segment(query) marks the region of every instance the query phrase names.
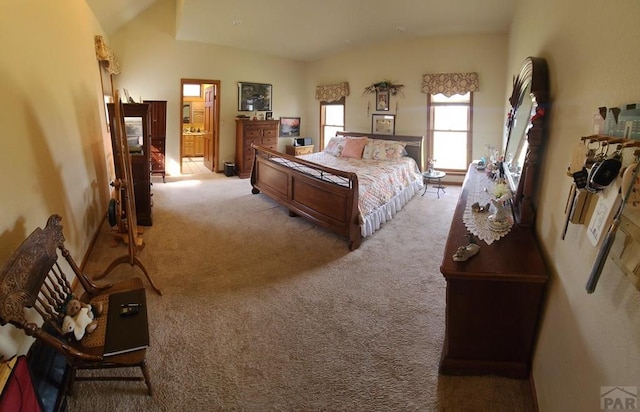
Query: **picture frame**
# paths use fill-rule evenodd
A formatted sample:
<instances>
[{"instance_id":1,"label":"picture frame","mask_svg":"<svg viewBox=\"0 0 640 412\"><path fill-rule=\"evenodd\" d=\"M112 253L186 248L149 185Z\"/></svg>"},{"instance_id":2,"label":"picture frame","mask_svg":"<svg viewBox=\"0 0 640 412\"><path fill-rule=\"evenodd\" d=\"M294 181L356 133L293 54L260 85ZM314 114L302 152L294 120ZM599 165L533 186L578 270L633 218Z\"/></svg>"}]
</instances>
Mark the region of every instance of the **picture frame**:
<instances>
[{"instance_id":1,"label":"picture frame","mask_svg":"<svg viewBox=\"0 0 640 412\"><path fill-rule=\"evenodd\" d=\"M390 95L389 90L376 90L376 111L389 111L390 101Z\"/></svg>"},{"instance_id":2,"label":"picture frame","mask_svg":"<svg viewBox=\"0 0 640 412\"><path fill-rule=\"evenodd\" d=\"M243 82L238 82L238 111L247 111L251 112L260 111L272 111L272 85L270 84Z\"/></svg>"},{"instance_id":3,"label":"picture frame","mask_svg":"<svg viewBox=\"0 0 640 412\"><path fill-rule=\"evenodd\" d=\"M301 120L300 117L280 117L280 137L300 137L300 124Z\"/></svg>"},{"instance_id":4,"label":"picture frame","mask_svg":"<svg viewBox=\"0 0 640 412\"><path fill-rule=\"evenodd\" d=\"M372 114L372 134L393 135L395 134L395 115L387 114Z\"/></svg>"},{"instance_id":5,"label":"picture frame","mask_svg":"<svg viewBox=\"0 0 640 412\"><path fill-rule=\"evenodd\" d=\"M273 112L269 111L267 111L265 115L265 120L273 120Z\"/></svg>"}]
</instances>

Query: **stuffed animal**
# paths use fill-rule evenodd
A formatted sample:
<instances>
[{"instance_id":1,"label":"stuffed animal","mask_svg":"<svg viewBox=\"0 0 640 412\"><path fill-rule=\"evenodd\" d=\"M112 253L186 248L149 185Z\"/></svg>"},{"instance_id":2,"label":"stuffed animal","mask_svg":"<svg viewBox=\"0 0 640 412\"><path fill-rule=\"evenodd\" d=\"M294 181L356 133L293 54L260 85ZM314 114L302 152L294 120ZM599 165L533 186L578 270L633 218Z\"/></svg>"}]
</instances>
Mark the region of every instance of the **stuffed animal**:
<instances>
[{"instance_id":1,"label":"stuffed animal","mask_svg":"<svg viewBox=\"0 0 640 412\"><path fill-rule=\"evenodd\" d=\"M90 304L83 303L76 299L71 299L67 304L63 321L62 330L64 334L73 332L74 336L78 341L81 340L85 333L92 333L97 328L98 324L95 319L102 311L102 307L100 304L93 308Z\"/></svg>"},{"instance_id":2,"label":"stuffed animal","mask_svg":"<svg viewBox=\"0 0 640 412\"><path fill-rule=\"evenodd\" d=\"M92 318L98 317L102 312L102 303L93 306L89 304L81 302L78 299L72 298L67 303L65 311L65 315L69 316L74 317L78 314L81 308L88 308L92 314Z\"/></svg>"},{"instance_id":3,"label":"stuffed animal","mask_svg":"<svg viewBox=\"0 0 640 412\"><path fill-rule=\"evenodd\" d=\"M88 308L82 307L75 317L73 317L66 315L63 320L62 330L65 334L73 332L74 336L78 341L82 339L85 333L92 333L97 327L97 322L93 319L92 314Z\"/></svg>"}]
</instances>

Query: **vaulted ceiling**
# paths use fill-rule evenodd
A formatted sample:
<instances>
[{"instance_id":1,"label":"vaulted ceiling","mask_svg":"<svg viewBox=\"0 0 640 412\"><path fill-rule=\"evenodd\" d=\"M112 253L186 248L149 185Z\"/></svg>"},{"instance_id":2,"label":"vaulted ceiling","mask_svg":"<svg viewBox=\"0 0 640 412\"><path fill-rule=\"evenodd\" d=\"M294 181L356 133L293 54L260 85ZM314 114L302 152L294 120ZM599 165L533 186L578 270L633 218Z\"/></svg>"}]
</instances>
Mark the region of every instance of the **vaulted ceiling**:
<instances>
[{"instance_id":1,"label":"vaulted ceiling","mask_svg":"<svg viewBox=\"0 0 640 412\"><path fill-rule=\"evenodd\" d=\"M344 51L367 47L381 42L436 35L463 34L507 33L516 1L511 0L271 0L176 0L176 36L178 40L194 41L234 47L302 61L310 61ZM156 2L169 0L86 0L107 33L112 34Z\"/></svg>"}]
</instances>

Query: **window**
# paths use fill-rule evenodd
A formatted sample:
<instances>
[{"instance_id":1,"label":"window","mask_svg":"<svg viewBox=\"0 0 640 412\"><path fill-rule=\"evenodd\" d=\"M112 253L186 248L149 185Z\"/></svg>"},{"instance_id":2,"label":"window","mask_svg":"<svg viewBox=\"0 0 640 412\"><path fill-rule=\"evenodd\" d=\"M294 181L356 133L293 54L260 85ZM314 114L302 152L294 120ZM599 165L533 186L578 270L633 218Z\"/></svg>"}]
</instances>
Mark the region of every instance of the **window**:
<instances>
[{"instance_id":1,"label":"window","mask_svg":"<svg viewBox=\"0 0 640 412\"><path fill-rule=\"evenodd\" d=\"M427 100L428 114L427 153L427 159L435 159L436 168L441 170L466 172L471 160L472 134L472 111L473 95L471 91L463 95L459 94L448 97L442 94L428 94Z\"/></svg>"},{"instance_id":2,"label":"window","mask_svg":"<svg viewBox=\"0 0 640 412\"><path fill-rule=\"evenodd\" d=\"M343 96L341 99L333 102L320 102L320 121L321 125L320 136L320 145L323 150L328 143L331 137L335 136L337 131L344 131L345 120L345 99Z\"/></svg>"}]
</instances>

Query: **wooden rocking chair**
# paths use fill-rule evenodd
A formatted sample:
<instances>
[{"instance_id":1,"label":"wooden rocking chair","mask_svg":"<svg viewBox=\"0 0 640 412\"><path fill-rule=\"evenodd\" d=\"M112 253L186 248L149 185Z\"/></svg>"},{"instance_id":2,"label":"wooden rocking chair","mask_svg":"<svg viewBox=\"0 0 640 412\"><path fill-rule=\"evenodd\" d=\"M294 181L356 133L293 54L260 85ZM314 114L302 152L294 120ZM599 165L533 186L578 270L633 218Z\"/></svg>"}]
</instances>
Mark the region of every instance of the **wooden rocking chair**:
<instances>
[{"instance_id":1,"label":"wooden rocking chair","mask_svg":"<svg viewBox=\"0 0 640 412\"><path fill-rule=\"evenodd\" d=\"M92 333L77 341L71 336L68 340L64 337L61 327L64 315L64 305L73 296L70 283L58 262L58 250L80 283L84 292L78 299L82 302L93 304L108 302L109 296L118 292L143 289L142 281L137 277L112 285L98 286L81 272L65 247L60 215L52 215L48 220L45 229L38 228L27 238L11 256L0 273L0 326L10 323L62 354L66 359L69 366L63 393L72 393L74 381L89 380L108 380L145 381L149 395L153 394L148 370L145 362L146 348L112 356L104 356L104 332L101 337L101 325ZM126 368L139 367L143 376L104 376L98 373L87 376L77 375L77 370ZM30 308L35 308L45 322L40 327L33 319L38 316ZM96 319L106 321L107 317L104 313Z\"/></svg>"}]
</instances>

